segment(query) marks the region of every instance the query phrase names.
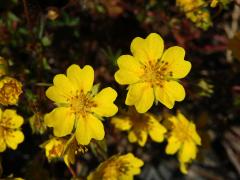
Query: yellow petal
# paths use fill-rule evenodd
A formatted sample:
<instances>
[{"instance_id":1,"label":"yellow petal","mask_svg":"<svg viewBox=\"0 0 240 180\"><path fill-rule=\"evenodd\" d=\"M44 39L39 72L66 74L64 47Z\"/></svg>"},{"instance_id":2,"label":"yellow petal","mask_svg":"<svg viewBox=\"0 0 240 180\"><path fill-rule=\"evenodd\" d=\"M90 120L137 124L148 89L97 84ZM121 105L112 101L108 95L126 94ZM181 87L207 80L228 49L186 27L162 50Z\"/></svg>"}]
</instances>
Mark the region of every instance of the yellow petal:
<instances>
[{"instance_id":1,"label":"yellow petal","mask_svg":"<svg viewBox=\"0 0 240 180\"><path fill-rule=\"evenodd\" d=\"M71 97L71 94L65 92L55 86L52 86L48 88L46 92L46 96L53 101L57 103L67 103L68 98Z\"/></svg>"},{"instance_id":2,"label":"yellow petal","mask_svg":"<svg viewBox=\"0 0 240 180\"><path fill-rule=\"evenodd\" d=\"M186 126L188 126L189 122L190 123L186 117L179 111L177 113L177 117L178 121L179 121Z\"/></svg>"},{"instance_id":3,"label":"yellow petal","mask_svg":"<svg viewBox=\"0 0 240 180\"><path fill-rule=\"evenodd\" d=\"M148 55L146 51L145 53L145 39L144 39L140 37L136 37L136 39L135 37L131 43L130 48L133 55L137 60L144 64L145 63L147 63L148 59Z\"/></svg>"},{"instance_id":4,"label":"yellow petal","mask_svg":"<svg viewBox=\"0 0 240 180\"><path fill-rule=\"evenodd\" d=\"M0 107L0 122L2 117L2 111Z\"/></svg>"},{"instance_id":5,"label":"yellow petal","mask_svg":"<svg viewBox=\"0 0 240 180\"><path fill-rule=\"evenodd\" d=\"M88 65L84 66L82 70L78 65L74 64L67 69L67 76L76 87L76 88L81 89L83 89L85 94L89 91L90 91L93 85L94 77L94 71L92 67Z\"/></svg>"},{"instance_id":6,"label":"yellow petal","mask_svg":"<svg viewBox=\"0 0 240 180\"><path fill-rule=\"evenodd\" d=\"M147 133L146 131L138 131L138 134L136 135L138 139L138 144L143 147L146 143L148 134Z\"/></svg>"},{"instance_id":7,"label":"yellow petal","mask_svg":"<svg viewBox=\"0 0 240 180\"><path fill-rule=\"evenodd\" d=\"M175 154L179 149L181 145L180 141L176 138L173 136L172 136L168 138L168 143L166 149L166 154Z\"/></svg>"},{"instance_id":8,"label":"yellow petal","mask_svg":"<svg viewBox=\"0 0 240 180\"><path fill-rule=\"evenodd\" d=\"M24 121L22 117L18 115L17 116L16 110L6 109L2 114L2 120L1 120L2 122L1 123L5 125L3 126L10 128L15 129L13 128L18 128L22 125Z\"/></svg>"},{"instance_id":9,"label":"yellow petal","mask_svg":"<svg viewBox=\"0 0 240 180\"><path fill-rule=\"evenodd\" d=\"M137 83L135 84L129 85L127 96L125 102L126 105L133 105L138 101L141 96L141 91L139 91L139 89L143 89L143 88L145 84L143 83Z\"/></svg>"},{"instance_id":10,"label":"yellow petal","mask_svg":"<svg viewBox=\"0 0 240 180\"><path fill-rule=\"evenodd\" d=\"M164 105L170 109L172 109L174 105L175 101L182 101L185 97L185 91L182 85L175 81L165 81L163 87L159 87L159 86L154 88L155 92L156 99L162 103Z\"/></svg>"},{"instance_id":11,"label":"yellow petal","mask_svg":"<svg viewBox=\"0 0 240 180\"><path fill-rule=\"evenodd\" d=\"M144 146L146 144L147 138L147 132L138 130L134 131L136 130L133 130L129 132L128 136L129 142L133 143L135 142L139 142L137 143L141 146Z\"/></svg>"},{"instance_id":12,"label":"yellow petal","mask_svg":"<svg viewBox=\"0 0 240 180\"><path fill-rule=\"evenodd\" d=\"M140 159L136 157L131 153L129 153L126 155L130 162L131 162L132 166L136 167L140 167L144 165L144 162Z\"/></svg>"},{"instance_id":13,"label":"yellow petal","mask_svg":"<svg viewBox=\"0 0 240 180\"><path fill-rule=\"evenodd\" d=\"M136 59L144 64L148 64L150 60L154 65L162 55L163 50L164 48L164 44L162 39L159 35L155 33L150 33L146 39L143 39L139 37L137 37L132 41L131 46L131 51Z\"/></svg>"},{"instance_id":14,"label":"yellow petal","mask_svg":"<svg viewBox=\"0 0 240 180\"><path fill-rule=\"evenodd\" d=\"M163 54L162 59L161 57L161 62L163 62L163 61L168 63L167 70L172 72L172 78L176 78L179 79L185 77L189 72L191 68L191 64L189 61L185 61L184 58L185 54L185 50L181 47L177 46L175 46L168 48Z\"/></svg>"},{"instance_id":15,"label":"yellow petal","mask_svg":"<svg viewBox=\"0 0 240 180\"><path fill-rule=\"evenodd\" d=\"M149 132L149 134L152 140L158 142L162 142L164 139L164 135L166 131L166 128L159 123L153 116L148 116L152 119L150 119L151 125Z\"/></svg>"},{"instance_id":16,"label":"yellow petal","mask_svg":"<svg viewBox=\"0 0 240 180\"><path fill-rule=\"evenodd\" d=\"M117 96L117 92L113 89L109 87L107 88L105 88L98 93L93 99L93 100L96 104L96 107L92 108L92 111L101 116L109 117L112 116L117 113L118 109L116 105L113 103L115 100Z\"/></svg>"},{"instance_id":17,"label":"yellow petal","mask_svg":"<svg viewBox=\"0 0 240 180\"><path fill-rule=\"evenodd\" d=\"M58 102L66 102L66 99L76 92L76 89L70 80L63 74L59 74L55 76L53 80L54 86L50 87L46 92L46 96L53 101Z\"/></svg>"},{"instance_id":18,"label":"yellow petal","mask_svg":"<svg viewBox=\"0 0 240 180\"><path fill-rule=\"evenodd\" d=\"M154 99L154 95L153 88L149 85L151 84L145 83L138 83L129 86L129 89L125 103L127 104L125 105L135 105L136 109L139 113L144 113L150 109L153 103Z\"/></svg>"},{"instance_id":19,"label":"yellow petal","mask_svg":"<svg viewBox=\"0 0 240 180\"><path fill-rule=\"evenodd\" d=\"M179 121L177 117L176 116L170 115L171 116L167 117L167 121L168 119L170 121L172 125L175 125L179 123Z\"/></svg>"},{"instance_id":20,"label":"yellow petal","mask_svg":"<svg viewBox=\"0 0 240 180\"><path fill-rule=\"evenodd\" d=\"M171 109L172 109L174 105L174 101L172 97L170 96L169 95L164 88L157 86L158 87L154 87L154 93L157 100L159 101L168 108Z\"/></svg>"},{"instance_id":21,"label":"yellow petal","mask_svg":"<svg viewBox=\"0 0 240 180\"><path fill-rule=\"evenodd\" d=\"M155 33L152 33L148 35L146 39L146 48L148 49L146 49L149 55L149 57L150 59L155 61L159 59L162 55L164 48L164 42L160 35Z\"/></svg>"},{"instance_id":22,"label":"yellow petal","mask_svg":"<svg viewBox=\"0 0 240 180\"><path fill-rule=\"evenodd\" d=\"M2 136L0 139L0 152L4 152L6 149L6 144ZM0 131L0 133L1 133L1 132Z\"/></svg>"},{"instance_id":23,"label":"yellow petal","mask_svg":"<svg viewBox=\"0 0 240 180\"><path fill-rule=\"evenodd\" d=\"M114 76L116 81L120 84L122 85L131 84L138 82L143 73L143 68L142 70L141 65L133 56L127 55L123 55L118 58L117 62L120 69L116 72Z\"/></svg>"},{"instance_id":24,"label":"yellow petal","mask_svg":"<svg viewBox=\"0 0 240 180\"><path fill-rule=\"evenodd\" d=\"M50 127L53 127L54 129L54 135L58 137L66 136L72 132L75 118L75 115L71 112L70 108L66 107L60 107L56 108L51 112L45 115L44 120L45 124Z\"/></svg>"},{"instance_id":25,"label":"yellow petal","mask_svg":"<svg viewBox=\"0 0 240 180\"><path fill-rule=\"evenodd\" d=\"M19 143L23 142L24 138L24 136L22 132L20 131L8 131L5 137L5 139L7 146L8 146L13 149L15 150L17 147Z\"/></svg>"},{"instance_id":26,"label":"yellow petal","mask_svg":"<svg viewBox=\"0 0 240 180\"><path fill-rule=\"evenodd\" d=\"M168 66L170 66L176 62L181 61L185 60L184 59L185 54L185 50L181 47L177 46L172 46L174 47L171 47L164 51L163 55L160 61L160 62L164 62L163 61L168 63Z\"/></svg>"},{"instance_id":27,"label":"yellow petal","mask_svg":"<svg viewBox=\"0 0 240 180\"><path fill-rule=\"evenodd\" d=\"M133 143L137 141L137 137L135 133L133 132L135 131L130 131L128 135L128 139L130 143Z\"/></svg>"},{"instance_id":28,"label":"yellow petal","mask_svg":"<svg viewBox=\"0 0 240 180\"><path fill-rule=\"evenodd\" d=\"M195 123L194 125L191 121L190 128L190 132L193 139L197 145L201 145L201 139L196 130Z\"/></svg>"},{"instance_id":29,"label":"yellow petal","mask_svg":"<svg viewBox=\"0 0 240 180\"><path fill-rule=\"evenodd\" d=\"M190 71L191 67L191 63L188 61L182 60L180 60L175 62L169 67L169 71L172 71L172 78L180 79L185 77Z\"/></svg>"},{"instance_id":30,"label":"yellow petal","mask_svg":"<svg viewBox=\"0 0 240 180\"><path fill-rule=\"evenodd\" d=\"M141 98L139 100L135 105L136 109L139 113L144 113L148 111L151 107L154 101L154 95L153 88L148 85L147 87L146 85L142 92Z\"/></svg>"},{"instance_id":31,"label":"yellow petal","mask_svg":"<svg viewBox=\"0 0 240 180\"><path fill-rule=\"evenodd\" d=\"M89 144L91 139L101 140L103 139L105 134L104 127L101 121L94 116L90 114L85 118L80 118L78 121L78 123L76 129L76 138L79 144L86 145L88 145Z\"/></svg>"},{"instance_id":32,"label":"yellow petal","mask_svg":"<svg viewBox=\"0 0 240 180\"><path fill-rule=\"evenodd\" d=\"M134 178L132 174L131 175L131 171L132 169L128 171L128 174L121 174L119 178L119 179L124 180L134 180ZM117 180L115 178L113 179L109 179L112 180ZM139 169L139 171L140 171L140 170Z\"/></svg>"},{"instance_id":33,"label":"yellow petal","mask_svg":"<svg viewBox=\"0 0 240 180\"><path fill-rule=\"evenodd\" d=\"M128 119L130 118L127 117L115 117L111 119L111 125L112 123L115 127L116 128L123 131L129 130L132 126L132 121Z\"/></svg>"},{"instance_id":34,"label":"yellow petal","mask_svg":"<svg viewBox=\"0 0 240 180\"><path fill-rule=\"evenodd\" d=\"M196 144L195 146L194 142L190 141L186 141L183 145L179 153L179 161L182 162L190 162L191 160L196 158L197 151Z\"/></svg>"},{"instance_id":35,"label":"yellow petal","mask_svg":"<svg viewBox=\"0 0 240 180\"><path fill-rule=\"evenodd\" d=\"M183 174L187 174L187 170L186 163L184 163L180 162L180 169Z\"/></svg>"}]
</instances>

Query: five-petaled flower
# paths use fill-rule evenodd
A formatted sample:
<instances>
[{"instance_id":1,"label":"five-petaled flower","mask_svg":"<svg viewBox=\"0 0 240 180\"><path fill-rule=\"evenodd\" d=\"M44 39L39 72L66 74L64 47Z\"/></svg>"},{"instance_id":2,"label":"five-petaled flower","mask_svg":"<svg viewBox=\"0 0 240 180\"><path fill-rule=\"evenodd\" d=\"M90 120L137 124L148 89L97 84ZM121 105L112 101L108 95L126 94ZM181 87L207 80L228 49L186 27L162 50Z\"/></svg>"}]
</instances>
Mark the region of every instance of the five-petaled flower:
<instances>
[{"instance_id":1,"label":"five-petaled flower","mask_svg":"<svg viewBox=\"0 0 240 180\"><path fill-rule=\"evenodd\" d=\"M6 147L8 147L14 150L17 149L18 144L24 141L24 136L22 132L20 131L20 127L23 123L23 118L17 114L15 110L7 109L4 111L3 112L0 108L0 152L2 152L6 150Z\"/></svg>"},{"instance_id":2,"label":"five-petaled flower","mask_svg":"<svg viewBox=\"0 0 240 180\"><path fill-rule=\"evenodd\" d=\"M149 134L152 140L156 142L162 142L164 139L164 135L166 131L166 128L160 124L160 123L153 114L148 113L142 114L137 113L135 109L134 108L130 108L128 112L121 114L123 115L117 116L112 118L111 123L118 129L124 131L129 131L128 138L131 143L136 142L141 146L144 146L147 140L148 134Z\"/></svg>"},{"instance_id":3,"label":"five-petaled flower","mask_svg":"<svg viewBox=\"0 0 240 180\"><path fill-rule=\"evenodd\" d=\"M47 126L54 128L54 135L58 137L62 137L72 133L72 132L76 134L76 138L79 144L85 145L89 144L91 139L102 140L105 134L104 127L102 123L97 117L109 117L114 115L118 110L117 106L113 103L117 96L117 92L113 89L109 87L102 90L96 95L92 90L94 78L94 72L91 66L86 65L82 69L77 65L71 65L67 70L67 75L61 74L56 75L53 80L54 85L48 88L46 92L47 97L56 103L57 107L51 112L45 115L44 120Z\"/></svg>"},{"instance_id":4,"label":"five-petaled flower","mask_svg":"<svg viewBox=\"0 0 240 180\"><path fill-rule=\"evenodd\" d=\"M8 105L13 105L17 104L19 97L22 92L22 83L11 77L5 76L4 78L0 80L0 104L7 106Z\"/></svg>"},{"instance_id":5,"label":"five-petaled flower","mask_svg":"<svg viewBox=\"0 0 240 180\"><path fill-rule=\"evenodd\" d=\"M169 154L175 154L178 150L178 157L180 164L180 168L181 172L186 173L187 173L187 171L186 164L190 162L194 159L196 159L197 149L197 145L201 145L201 140L196 130L195 124L187 120L182 113L178 112L177 116L172 116L168 119L171 123L171 129L170 134L168 138L168 144L166 148L166 153Z\"/></svg>"},{"instance_id":6,"label":"five-petaled flower","mask_svg":"<svg viewBox=\"0 0 240 180\"><path fill-rule=\"evenodd\" d=\"M133 179L133 176L136 175L140 174L141 170L140 167L144 164L142 160L138 158L137 158L131 153L129 153L125 155L115 155L110 158L99 165L95 171L89 174L89 177L88 175L87 180L117 180L119 179L124 180L128 180Z\"/></svg>"},{"instance_id":7,"label":"five-petaled flower","mask_svg":"<svg viewBox=\"0 0 240 180\"><path fill-rule=\"evenodd\" d=\"M183 48L176 46L169 48L163 52L164 48L164 44L162 39L157 33L152 33L144 39L137 37L132 41L131 46L131 51L134 56L128 55L123 55L119 57L117 61L119 69L115 74L115 78L118 83L122 85L128 85L128 91L127 96L125 102L128 105L134 105L139 113L144 113L150 109L154 101L159 101L167 107L171 109L174 105L174 101L182 101L185 97L185 91L182 85L178 81L178 79L184 78L189 72L191 68L191 63L184 60L185 52Z\"/></svg>"}]
</instances>

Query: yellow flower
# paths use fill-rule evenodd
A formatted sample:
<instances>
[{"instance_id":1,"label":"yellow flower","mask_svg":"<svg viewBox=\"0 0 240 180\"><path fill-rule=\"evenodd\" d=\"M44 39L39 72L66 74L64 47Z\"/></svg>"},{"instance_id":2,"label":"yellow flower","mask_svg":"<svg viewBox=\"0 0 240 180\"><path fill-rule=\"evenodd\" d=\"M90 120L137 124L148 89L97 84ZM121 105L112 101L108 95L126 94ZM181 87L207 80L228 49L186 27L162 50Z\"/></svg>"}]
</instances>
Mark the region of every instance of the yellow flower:
<instances>
[{"instance_id":1,"label":"yellow flower","mask_svg":"<svg viewBox=\"0 0 240 180\"><path fill-rule=\"evenodd\" d=\"M63 74L59 74L54 77L53 81L54 85L48 88L46 92L47 97L56 103L57 107L51 113L46 114L44 120L47 126L54 128L54 135L58 137L62 137L67 135L73 132L76 134L76 138L79 144L85 145L89 144L91 139L102 140L105 134L102 122L97 118L102 116L107 117L113 116L118 110L117 106L113 103L117 96L117 94L115 90L109 87L102 90L97 94L92 90L94 78L94 72L91 66L85 65L82 70L78 65L71 65L67 70L67 76Z\"/></svg>"},{"instance_id":2,"label":"yellow flower","mask_svg":"<svg viewBox=\"0 0 240 180\"><path fill-rule=\"evenodd\" d=\"M137 113L133 108L128 111L128 112L123 114L123 116L119 116L115 117L112 118L111 123L118 129L124 131L129 131L128 138L131 143L136 142L141 146L144 146L147 140L147 138L148 134L149 134L152 140L158 142L162 142L164 139L164 135L166 131L165 127L161 125L157 119L153 115L149 113L141 114Z\"/></svg>"},{"instance_id":3,"label":"yellow flower","mask_svg":"<svg viewBox=\"0 0 240 180\"><path fill-rule=\"evenodd\" d=\"M176 5L181 8L182 11L187 12L195 10L199 8L204 5L205 2L202 0L176 0Z\"/></svg>"},{"instance_id":4,"label":"yellow flower","mask_svg":"<svg viewBox=\"0 0 240 180\"><path fill-rule=\"evenodd\" d=\"M195 23L196 26L203 29L203 30L207 30L211 25L212 27L212 23L210 13L207 9L201 8L203 9L195 10L196 11L186 13L186 16L194 23Z\"/></svg>"},{"instance_id":5,"label":"yellow flower","mask_svg":"<svg viewBox=\"0 0 240 180\"><path fill-rule=\"evenodd\" d=\"M42 144L41 147L45 149L45 154L49 162L57 158L63 158L66 165L69 166L71 165L69 164L74 164L75 162L75 155L77 155L79 153L83 153L87 151L86 147L79 145L78 144L75 137L74 136L69 139L64 138L60 138L54 137Z\"/></svg>"},{"instance_id":6,"label":"yellow flower","mask_svg":"<svg viewBox=\"0 0 240 180\"><path fill-rule=\"evenodd\" d=\"M202 0L176 0L176 5L184 12L185 12L187 18L191 20L192 22L196 24L196 26L203 29L203 30L207 30L212 24L211 18L208 9L205 8L205 4L206 2Z\"/></svg>"},{"instance_id":7,"label":"yellow flower","mask_svg":"<svg viewBox=\"0 0 240 180\"><path fill-rule=\"evenodd\" d=\"M132 153L128 153L128 154L120 156L121 155L115 155L110 158L104 162L99 165L97 169L93 172L91 172L87 178L87 180L129 180L133 179L133 176L136 175L140 174L141 170L140 167L144 164L142 160L135 157Z\"/></svg>"},{"instance_id":8,"label":"yellow flower","mask_svg":"<svg viewBox=\"0 0 240 180\"><path fill-rule=\"evenodd\" d=\"M123 55L118 58L117 62L120 69L115 73L115 78L118 83L122 85L129 85L128 92L125 103L128 105L134 105L139 113L143 113L149 110L153 104L154 100L159 101L167 107L171 109L174 105L174 101L182 101L185 97L185 91L183 87L177 80L185 77L189 72L191 68L191 63L184 60L185 52L183 48L176 46L169 48L163 52L164 48L164 44L162 39L157 33L152 33L144 39L137 37L132 41L131 46L131 51L134 56L128 55Z\"/></svg>"},{"instance_id":9,"label":"yellow flower","mask_svg":"<svg viewBox=\"0 0 240 180\"><path fill-rule=\"evenodd\" d=\"M169 119L172 125L171 126L171 130L170 134L168 138L168 144L166 148L166 153L169 154L175 154L178 150L178 158L180 162L180 166L181 172L186 173L187 173L186 163L188 163L192 161L192 160L196 158L197 150L197 145L201 145L201 140L196 130L195 124L187 120L182 113L178 112L177 116L171 116Z\"/></svg>"},{"instance_id":10,"label":"yellow flower","mask_svg":"<svg viewBox=\"0 0 240 180\"><path fill-rule=\"evenodd\" d=\"M3 112L0 108L0 152L2 152L6 150L6 147L8 147L14 150L16 150L19 143L23 142L24 138L24 136L22 132L20 131L20 127L23 123L23 118L17 114L15 110L7 109L4 111Z\"/></svg>"},{"instance_id":11,"label":"yellow flower","mask_svg":"<svg viewBox=\"0 0 240 180\"><path fill-rule=\"evenodd\" d=\"M22 86L21 82L20 82L15 79L11 77L4 77L4 78L0 80L0 104L5 105L13 105L17 104L19 97L19 96L22 92Z\"/></svg>"}]
</instances>

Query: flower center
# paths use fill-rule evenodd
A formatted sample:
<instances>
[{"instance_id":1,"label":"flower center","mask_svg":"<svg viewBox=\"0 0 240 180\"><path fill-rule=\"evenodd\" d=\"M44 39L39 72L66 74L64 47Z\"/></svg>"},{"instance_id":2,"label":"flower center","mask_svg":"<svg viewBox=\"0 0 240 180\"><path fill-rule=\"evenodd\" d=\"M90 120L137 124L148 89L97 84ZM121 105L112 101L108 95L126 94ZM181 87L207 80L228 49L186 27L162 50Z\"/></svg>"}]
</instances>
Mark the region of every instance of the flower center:
<instances>
[{"instance_id":1,"label":"flower center","mask_svg":"<svg viewBox=\"0 0 240 180\"><path fill-rule=\"evenodd\" d=\"M87 113L91 112L91 108L94 107L96 107L96 104L92 100L90 95L88 94L84 94L83 90L77 90L77 91L74 96L73 96L68 100L72 111L77 115L80 115L84 117L88 114Z\"/></svg>"},{"instance_id":2,"label":"flower center","mask_svg":"<svg viewBox=\"0 0 240 180\"><path fill-rule=\"evenodd\" d=\"M0 125L0 126L4 128L8 128L13 126L16 124L13 123L11 118L7 117L2 117L2 119Z\"/></svg>"},{"instance_id":3,"label":"flower center","mask_svg":"<svg viewBox=\"0 0 240 180\"><path fill-rule=\"evenodd\" d=\"M150 61L149 60L148 65L145 65L144 68L144 73L142 77L145 82L149 82L153 88L153 86L158 86L162 87L165 80L169 80L167 79L172 76L172 71L169 71L169 63L167 62L161 61L154 64Z\"/></svg>"},{"instance_id":4,"label":"flower center","mask_svg":"<svg viewBox=\"0 0 240 180\"><path fill-rule=\"evenodd\" d=\"M178 137L179 141L184 142L190 140L191 140L191 135L189 133L189 127L185 125L180 124L179 123L177 127L174 127L174 129L173 133L176 134L173 136Z\"/></svg>"},{"instance_id":5,"label":"flower center","mask_svg":"<svg viewBox=\"0 0 240 180\"><path fill-rule=\"evenodd\" d=\"M121 161L118 165L118 170L120 174L125 175L128 173L130 164L127 162L122 161L122 163Z\"/></svg>"}]
</instances>

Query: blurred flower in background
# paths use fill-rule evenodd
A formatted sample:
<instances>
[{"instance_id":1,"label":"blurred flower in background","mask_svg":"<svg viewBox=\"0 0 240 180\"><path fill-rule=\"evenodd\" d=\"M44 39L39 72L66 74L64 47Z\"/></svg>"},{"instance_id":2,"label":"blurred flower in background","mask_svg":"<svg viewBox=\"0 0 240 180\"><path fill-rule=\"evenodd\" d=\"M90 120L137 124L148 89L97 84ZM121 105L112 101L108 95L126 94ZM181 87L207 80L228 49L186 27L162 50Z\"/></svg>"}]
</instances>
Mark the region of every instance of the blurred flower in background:
<instances>
[{"instance_id":1,"label":"blurred flower in background","mask_svg":"<svg viewBox=\"0 0 240 180\"><path fill-rule=\"evenodd\" d=\"M87 178L89 180L97 180L95 179L102 180L113 180L124 179L133 179L133 176L136 175L140 174L141 170L141 166L143 166L143 161L134 156L132 153L129 153L125 155L115 155L111 157L107 160L100 164L94 172L91 172Z\"/></svg>"},{"instance_id":2,"label":"blurred flower in background","mask_svg":"<svg viewBox=\"0 0 240 180\"><path fill-rule=\"evenodd\" d=\"M187 173L187 171L186 164L189 163L196 158L197 150L197 145L201 145L201 139L196 130L195 124L187 120L185 116L180 112L179 113L178 111L177 116L173 116L169 117L169 121L171 122L171 126L169 135L167 139L168 139L168 143L166 149L166 153L169 154L175 154L178 150L178 160L179 158L181 172L186 173Z\"/></svg>"},{"instance_id":3,"label":"blurred flower in background","mask_svg":"<svg viewBox=\"0 0 240 180\"><path fill-rule=\"evenodd\" d=\"M160 124L160 123L154 115L150 113L141 114L137 112L134 108L129 108L128 112L125 112L119 115L112 118L111 122L114 126L116 128L122 131L128 131L128 140L132 143L137 142L140 146L144 146L146 144L148 136L149 135L153 141L158 142L162 142L164 139L164 135L166 132L166 128Z\"/></svg>"}]
</instances>

